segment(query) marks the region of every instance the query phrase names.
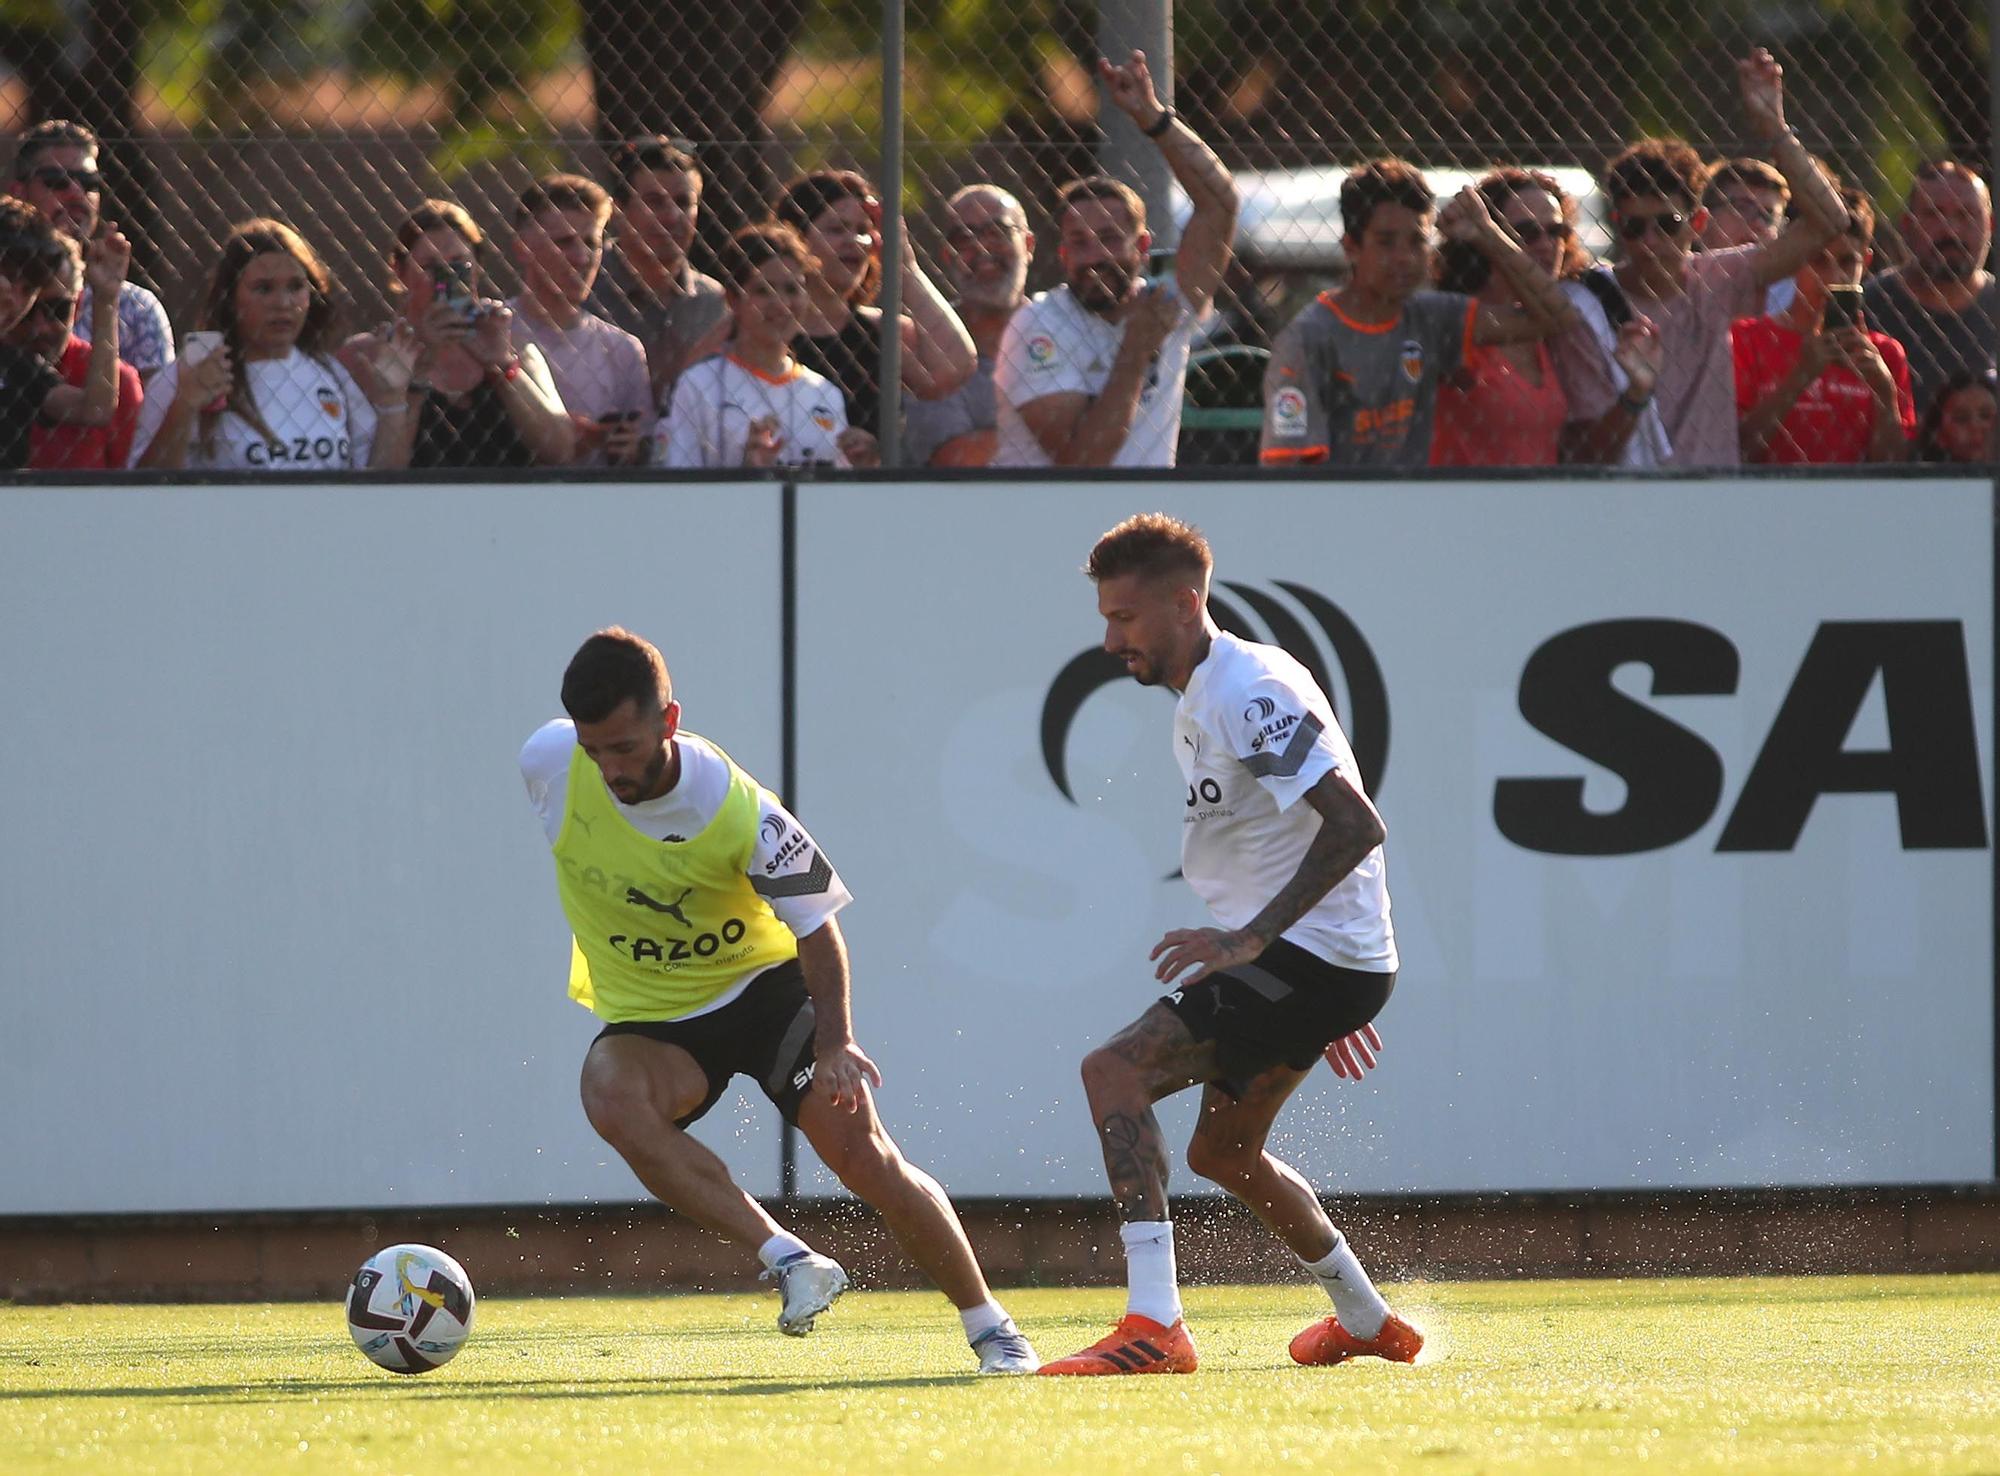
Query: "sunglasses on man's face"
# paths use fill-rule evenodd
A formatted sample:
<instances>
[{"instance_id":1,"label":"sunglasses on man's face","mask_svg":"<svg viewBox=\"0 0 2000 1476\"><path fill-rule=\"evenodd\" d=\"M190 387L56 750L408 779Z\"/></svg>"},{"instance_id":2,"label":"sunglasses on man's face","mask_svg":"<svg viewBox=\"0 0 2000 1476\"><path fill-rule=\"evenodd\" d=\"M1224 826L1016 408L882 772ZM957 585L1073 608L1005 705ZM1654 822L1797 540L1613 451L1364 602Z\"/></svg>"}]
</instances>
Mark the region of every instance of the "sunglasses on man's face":
<instances>
[{"instance_id":1,"label":"sunglasses on man's face","mask_svg":"<svg viewBox=\"0 0 2000 1476\"><path fill-rule=\"evenodd\" d=\"M45 296L38 299L31 309L31 313L37 314L53 323L67 323L71 321L79 300L74 297L49 297Z\"/></svg>"},{"instance_id":2,"label":"sunglasses on man's face","mask_svg":"<svg viewBox=\"0 0 2000 1476\"><path fill-rule=\"evenodd\" d=\"M1621 237L1628 241L1638 241L1651 229L1656 229L1664 237L1670 239L1678 235L1687 224L1687 218L1678 212L1669 211L1660 213L1623 216L1618 220L1618 230Z\"/></svg>"},{"instance_id":3,"label":"sunglasses on man's face","mask_svg":"<svg viewBox=\"0 0 2000 1476\"><path fill-rule=\"evenodd\" d=\"M1574 228L1567 223L1559 222L1546 226L1539 222L1530 221L1508 222L1508 229L1523 246L1534 245L1545 239L1568 241L1574 234Z\"/></svg>"},{"instance_id":4,"label":"sunglasses on man's face","mask_svg":"<svg viewBox=\"0 0 2000 1476\"><path fill-rule=\"evenodd\" d=\"M97 170L72 170L55 164L35 167L28 176L48 190L57 191L65 189L74 181L85 193L100 193L103 187L105 177Z\"/></svg>"},{"instance_id":5,"label":"sunglasses on man's face","mask_svg":"<svg viewBox=\"0 0 2000 1476\"><path fill-rule=\"evenodd\" d=\"M982 224L976 227L954 226L946 231L944 237L947 245L956 251L964 251L975 243L995 251L1004 249L1016 236L1016 227L1010 222L996 221Z\"/></svg>"}]
</instances>

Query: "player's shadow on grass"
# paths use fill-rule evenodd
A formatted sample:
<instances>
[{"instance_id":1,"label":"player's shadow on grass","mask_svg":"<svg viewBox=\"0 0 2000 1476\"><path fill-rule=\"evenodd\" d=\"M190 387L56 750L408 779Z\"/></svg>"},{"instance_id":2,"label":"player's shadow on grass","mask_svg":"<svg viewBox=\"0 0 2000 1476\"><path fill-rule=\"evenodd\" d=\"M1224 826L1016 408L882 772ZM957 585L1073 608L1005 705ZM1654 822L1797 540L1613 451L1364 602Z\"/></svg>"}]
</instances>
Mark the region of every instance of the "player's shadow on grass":
<instances>
[{"instance_id":1,"label":"player's shadow on grass","mask_svg":"<svg viewBox=\"0 0 2000 1476\"><path fill-rule=\"evenodd\" d=\"M553 1378L425 1382L373 1379L299 1381L270 1386L223 1385L56 1388L5 1392L8 1400L84 1399L88 1398L143 1399L167 1397L219 1405L245 1404L266 1405L345 1394L385 1396L396 1399L476 1398L587 1399L631 1398L686 1392L708 1396L773 1396L817 1391L940 1387L975 1382L970 1373L921 1376L801 1379L682 1374L600 1380Z\"/></svg>"}]
</instances>

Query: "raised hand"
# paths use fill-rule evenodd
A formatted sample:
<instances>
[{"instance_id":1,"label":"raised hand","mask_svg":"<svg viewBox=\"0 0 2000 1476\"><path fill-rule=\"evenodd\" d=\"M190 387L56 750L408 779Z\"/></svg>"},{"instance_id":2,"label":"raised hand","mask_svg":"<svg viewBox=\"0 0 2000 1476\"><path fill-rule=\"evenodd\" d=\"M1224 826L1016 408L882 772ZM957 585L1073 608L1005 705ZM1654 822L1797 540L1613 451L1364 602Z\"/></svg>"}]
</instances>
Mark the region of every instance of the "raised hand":
<instances>
[{"instance_id":1,"label":"raised hand","mask_svg":"<svg viewBox=\"0 0 2000 1476\"><path fill-rule=\"evenodd\" d=\"M384 397L401 396L407 392L423 347L416 329L405 320L398 319L386 335L375 337L361 355L375 383L377 392Z\"/></svg>"},{"instance_id":2,"label":"raised hand","mask_svg":"<svg viewBox=\"0 0 2000 1476\"><path fill-rule=\"evenodd\" d=\"M1612 354L1613 360L1627 375L1630 391L1635 398L1643 399L1653 393L1664 362L1664 346L1656 325L1642 314L1630 320L1621 327Z\"/></svg>"},{"instance_id":3,"label":"raised hand","mask_svg":"<svg viewBox=\"0 0 2000 1476\"><path fill-rule=\"evenodd\" d=\"M1498 236L1499 231L1484 197L1474 186L1466 185L1447 202L1438 215L1438 228L1447 239L1467 244L1477 245Z\"/></svg>"},{"instance_id":4,"label":"raised hand","mask_svg":"<svg viewBox=\"0 0 2000 1476\"><path fill-rule=\"evenodd\" d=\"M1767 141L1775 138L1786 130L1783 103L1782 68L1768 50L1759 47L1736 64L1744 112L1756 136Z\"/></svg>"},{"instance_id":5,"label":"raised hand","mask_svg":"<svg viewBox=\"0 0 2000 1476\"><path fill-rule=\"evenodd\" d=\"M116 298L125 282L131 259L130 241L117 230L116 222L103 222L99 234L86 245L85 278L96 299Z\"/></svg>"},{"instance_id":6,"label":"raised hand","mask_svg":"<svg viewBox=\"0 0 2000 1476\"><path fill-rule=\"evenodd\" d=\"M1134 49L1125 65L1114 65L1108 58L1100 58L1097 65L1098 74L1113 104L1143 129L1156 123L1164 109L1157 95L1144 52Z\"/></svg>"},{"instance_id":7,"label":"raised hand","mask_svg":"<svg viewBox=\"0 0 2000 1476\"><path fill-rule=\"evenodd\" d=\"M219 344L209 353L190 364L185 355L177 365L178 381L175 394L175 403L187 407L216 407L229 395L233 381L233 358L226 344Z\"/></svg>"}]
</instances>

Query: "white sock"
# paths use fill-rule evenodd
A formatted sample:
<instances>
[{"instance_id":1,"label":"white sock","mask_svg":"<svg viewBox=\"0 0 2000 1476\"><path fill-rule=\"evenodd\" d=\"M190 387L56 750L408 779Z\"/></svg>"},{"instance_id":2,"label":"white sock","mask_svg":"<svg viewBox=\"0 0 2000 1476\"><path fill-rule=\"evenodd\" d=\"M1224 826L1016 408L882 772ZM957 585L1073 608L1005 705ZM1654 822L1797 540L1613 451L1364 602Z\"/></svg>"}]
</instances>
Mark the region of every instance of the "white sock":
<instances>
[{"instance_id":1,"label":"white sock","mask_svg":"<svg viewBox=\"0 0 2000 1476\"><path fill-rule=\"evenodd\" d=\"M959 1314L968 1342L974 1342L980 1337L996 1328L1012 1327L1011 1319L999 1303L989 1297L985 1302L972 1308L960 1309Z\"/></svg>"},{"instance_id":2,"label":"white sock","mask_svg":"<svg viewBox=\"0 0 2000 1476\"><path fill-rule=\"evenodd\" d=\"M810 1252L810 1247L788 1232L781 1230L764 1243L758 1250L758 1258L765 1268L771 1269L795 1255Z\"/></svg>"},{"instance_id":3,"label":"white sock","mask_svg":"<svg viewBox=\"0 0 2000 1476\"><path fill-rule=\"evenodd\" d=\"M1128 1312L1143 1315L1167 1327L1182 1318L1182 1307L1178 1292L1172 1222L1131 1222L1120 1227L1128 1268Z\"/></svg>"},{"instance_id":4,"label":"white sock","mask_svg":"<svg viewBox=\"0 0 2000 1476\"><path fill-rule=\"evenodd\" d=\"M1301 1262L1328 1294L1343 1328L1363 1340L1378 1335L1389 1312L1388 1305L1375 1288L1344 1237L1336 1229L1334 1248L1318 1262Z\"/></svg>"}]
</instances>

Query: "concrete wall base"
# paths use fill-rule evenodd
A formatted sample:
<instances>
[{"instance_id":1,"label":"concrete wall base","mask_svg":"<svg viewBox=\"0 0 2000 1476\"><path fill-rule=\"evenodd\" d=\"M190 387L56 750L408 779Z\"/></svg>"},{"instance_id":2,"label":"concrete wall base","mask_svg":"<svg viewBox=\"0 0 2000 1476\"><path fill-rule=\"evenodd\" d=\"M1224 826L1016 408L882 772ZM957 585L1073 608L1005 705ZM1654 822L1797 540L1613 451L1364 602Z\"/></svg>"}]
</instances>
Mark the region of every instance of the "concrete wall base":
<instances>
[{"instance_id":1,"label":"concrete wall base","mask_svg":"<svg viewBox=\"0 0 2000 1476\"><path fill-rule=\"evenodd\" d=\"M360 1261L384 1245L404 1241L437 1244L465 1263L482 1295L743 1291L755 1287L755 1260L656 1204L649 1204L151 1216L16 1217L0 1219L0 1299L18 1302L320 1299L338 1297ZM2000 1185L1952 1187L1344 1198L1328 1208L1378 1279L1874 1273L2000 1270ZM1124 1269L1115 1216L1108 1200L965 1200L958 1206L987 1273L996 1286L1120 1284ZM1297 1266L1240 1204L1222 1197L1185 1196L1174 1202L1179 1262L1186 1283L1294 1280ZM843 1261L863 1288L909 1288L925 1284L872 1212L849 1200L804 1201L781 1217L812 1243Z\"/></svg>"}]
</instances>

